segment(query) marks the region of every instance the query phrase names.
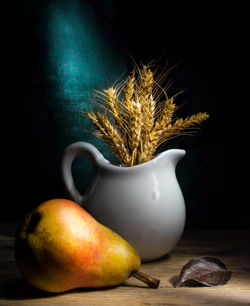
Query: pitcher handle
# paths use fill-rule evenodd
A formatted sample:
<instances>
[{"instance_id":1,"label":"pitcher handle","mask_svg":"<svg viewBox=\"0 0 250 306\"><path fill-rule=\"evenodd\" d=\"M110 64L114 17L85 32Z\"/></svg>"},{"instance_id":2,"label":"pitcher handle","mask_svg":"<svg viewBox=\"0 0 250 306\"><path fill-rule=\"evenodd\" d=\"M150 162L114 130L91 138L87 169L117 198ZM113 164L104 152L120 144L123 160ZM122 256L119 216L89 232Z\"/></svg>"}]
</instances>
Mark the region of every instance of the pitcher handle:
<instances>
[{"instance_id":1,"label":"pitcher handle","mask_svg":"<svg viewBox=\"0 0 250 306\"><path fill-rule=\"evenodd\" d=\"M81 205L86 202L87 196L81 194L76 187L73 179L71 167L74 160L79 156L85 156L90 159L96 169L98 164L98 160L104 159L103 155L92 145L88 143L82 141L73 143L66 148L63 154L61 167L63 184L64 184L66 191L72 200Z\"/></svg>"}]
</instances>

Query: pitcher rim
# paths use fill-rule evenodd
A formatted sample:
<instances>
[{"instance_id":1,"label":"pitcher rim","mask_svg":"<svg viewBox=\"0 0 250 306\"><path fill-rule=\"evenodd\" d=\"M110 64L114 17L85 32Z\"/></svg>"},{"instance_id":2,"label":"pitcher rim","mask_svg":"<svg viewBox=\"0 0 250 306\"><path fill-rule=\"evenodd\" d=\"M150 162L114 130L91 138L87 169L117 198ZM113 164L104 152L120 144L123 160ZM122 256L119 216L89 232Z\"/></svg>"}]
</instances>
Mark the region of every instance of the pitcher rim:
<instances>
[{"instance_id":1,"label":"pitcher rim","mask_svg":"<svg viewBox=\"0 0 250 306\"><path fill-rule=\"evenodd\" d=\"M156 160L158 160L165 156L165 155L175 151L177 153L182 153L182 158L186 153L187 152L183 149L168 149L158 154L152 159L143 163L131 166L124 166L111 163L111 162L103 157L103 159L99 159L98 162L98 164L104 168L110 168L114 169L118 171L129 171L129 169L141 169L150 164L152 164L156 162Z\"/></svg>"}]
</instances>

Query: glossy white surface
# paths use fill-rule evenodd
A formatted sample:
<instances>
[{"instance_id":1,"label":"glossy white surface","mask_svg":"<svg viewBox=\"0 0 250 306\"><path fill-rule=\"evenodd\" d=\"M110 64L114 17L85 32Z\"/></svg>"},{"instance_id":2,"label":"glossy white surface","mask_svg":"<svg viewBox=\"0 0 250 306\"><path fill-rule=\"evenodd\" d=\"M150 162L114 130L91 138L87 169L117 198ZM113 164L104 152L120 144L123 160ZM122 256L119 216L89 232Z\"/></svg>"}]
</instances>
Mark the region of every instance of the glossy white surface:
<instances>
[{"instance_id":1,"label":"glossy white surface","mask_svg":"<svg viewBox=\"0 0 250 306\"><path fill-rule=\"evenodd\" d=\"M62 161L62 175L65 187L71 199L78 203L92 215L96 220L112 229L128 241L137 251L141 257L142 261L148 261L162 257L170 251L176 244L180 238L184 228L186 215L184 199L175 174L175 167L177 163L185 154L185 150L174 149L163 152L149 162L131 167L122 167L111 165L93 145L82 142L77 142L66 148ZM87 156L92 162L96 170L96 175L94 180L91 184L88 194L84 195L80 195L74 184L71 172L71 165L74 159L80 155Z\"/></svg>"}]
</instances>

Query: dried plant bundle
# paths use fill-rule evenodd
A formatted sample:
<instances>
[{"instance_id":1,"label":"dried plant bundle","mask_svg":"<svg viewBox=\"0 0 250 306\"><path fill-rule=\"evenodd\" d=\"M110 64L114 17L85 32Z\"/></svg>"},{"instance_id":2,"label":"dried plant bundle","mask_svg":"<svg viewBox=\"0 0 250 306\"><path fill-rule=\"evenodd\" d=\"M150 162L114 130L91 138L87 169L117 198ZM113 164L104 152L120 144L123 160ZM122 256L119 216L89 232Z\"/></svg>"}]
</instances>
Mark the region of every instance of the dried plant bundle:
<instances>
[{"instance_id":1,"label":"dried plant bundle","mask_svg":"<svg viewBox=\"0 0 250 306\"><path fill-rule=\"evenodd\" d=\"M176 96L168 97L166 92L166 88L162 88L160 83L156 79L153 71L148 66L143 65L141 69L137 68L133 70L126 80L122 82L115 87L111 87L96 94L102 104L105 113L96 112L96 114L92 111L86 114L93 124L96 130L95 135L108 143L119 160L122 166L128 167L146 162L152 159L158 147L172 138L189 132L190 128L200 124L210 116L206 112L198 113L184 119L182 118L172 119L177 108L174 102ZM162 95L165 100L161 101Z\"/></svg>"}]
</instances>

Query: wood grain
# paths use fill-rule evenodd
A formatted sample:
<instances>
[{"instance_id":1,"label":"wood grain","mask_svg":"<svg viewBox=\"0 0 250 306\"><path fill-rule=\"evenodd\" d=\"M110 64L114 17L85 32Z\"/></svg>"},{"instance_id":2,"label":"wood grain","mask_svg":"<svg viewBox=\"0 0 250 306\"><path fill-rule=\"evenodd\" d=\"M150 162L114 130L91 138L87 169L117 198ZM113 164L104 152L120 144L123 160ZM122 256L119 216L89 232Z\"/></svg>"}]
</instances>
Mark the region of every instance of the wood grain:
<instances>
[{"instance_id":1,"label":"wood grain","mask_svg":"<svg viewBox=\"0 0 250 306\"><path fill-rule=\"evenodd\" d=\"M15 264L13 248L14 244L14 235L16 228L16 223L0 223L0 305L27 305L31 306L36 305L93 305L201 305L250 305L250 231L195 231L185 230L184 234L181 240L174 250L168 255L161 259L153 262L143 264L141 271L151 275L161 280L160 287L156 289L147 288L144 284L135 279L130 279L120 286L102 289L79 289L61 294L50 294L35 289L28 285L22 278ZM218 287L196 287L190 288L186 287L178 288L173 288L173 283L177 277L183 265L192 258L200 255L211 255L216 256L223 261L232 272L231 280L226 285Z\"/></svg>"}]
</instances>

